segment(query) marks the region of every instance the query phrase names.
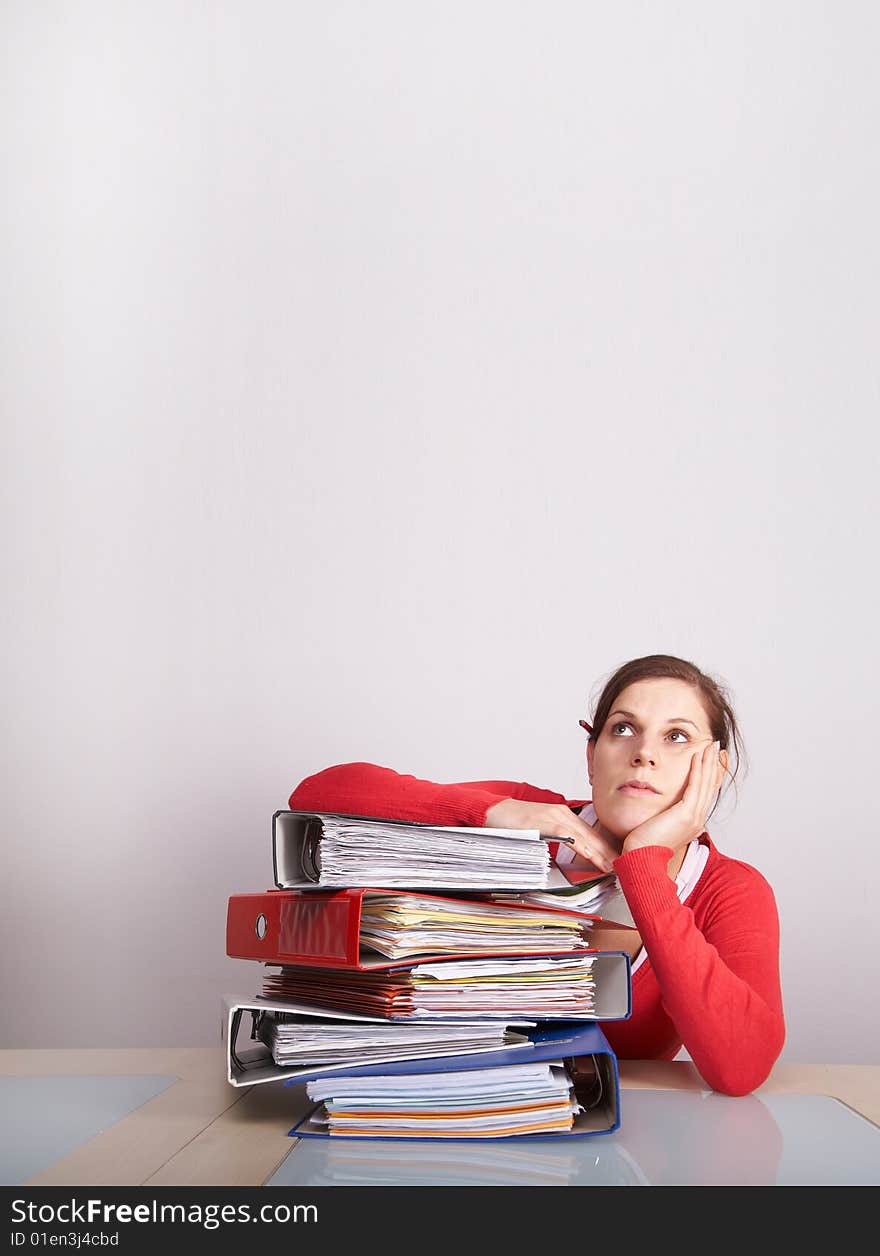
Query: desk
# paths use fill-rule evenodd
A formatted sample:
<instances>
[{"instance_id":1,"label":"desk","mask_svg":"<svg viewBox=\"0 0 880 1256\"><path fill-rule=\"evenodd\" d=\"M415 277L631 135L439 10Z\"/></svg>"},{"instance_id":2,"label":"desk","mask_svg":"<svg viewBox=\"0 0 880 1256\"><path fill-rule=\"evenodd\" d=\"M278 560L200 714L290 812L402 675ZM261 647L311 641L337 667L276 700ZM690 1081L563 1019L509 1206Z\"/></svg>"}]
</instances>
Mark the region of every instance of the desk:
<instances>
[{"instance_id":1,"label":"desk","mask_svg":"<svg viewBox=\"0 0 880 1256\"><path fill-rule=\"evenodd\" d=\"M0 1050L0 1077L137 1077L154 1095L112 1125L59 1156L26 1180L27 1186L260 1186L272 1179L289 1153L315 1140L292 1140L287 1133L308 1107L302 1087L268 1084L237 1090L226 1083L224 1050L219 1047L100 1050ZM880 1127L880 1065L800 1065L779 1063L756 1097L798 1094L831 1096ZM622 1135L626 1133L628 1096L632 1109L635 1091L687 1092L696 1097L706 1092L705 1085L690 1062L620 1061ZM747 1113L744 1101L715 1096L730 1113ZM607 1136L577 1141L599 1148ZM5 1129L4 1137L13 1139L16 1132ZM870 1126L863 1132L872 1141Z\"/></svg>"}]
</instances>

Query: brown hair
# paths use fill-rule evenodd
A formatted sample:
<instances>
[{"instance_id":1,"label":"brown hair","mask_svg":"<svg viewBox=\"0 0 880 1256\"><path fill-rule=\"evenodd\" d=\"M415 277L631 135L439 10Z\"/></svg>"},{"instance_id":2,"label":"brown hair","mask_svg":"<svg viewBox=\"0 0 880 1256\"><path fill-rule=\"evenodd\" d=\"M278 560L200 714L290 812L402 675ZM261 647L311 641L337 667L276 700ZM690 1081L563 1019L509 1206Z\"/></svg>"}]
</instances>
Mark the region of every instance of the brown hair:
<instances>
[{"instance_id":1,"label":"brown hair","mask_svg":"<svg viewBox=\"0 0 880 1256\"><path fill-rule=\"evenodd\" d=\"M595 708L589 729L589 741L596 741L601 733L610 712L620 693L631 684L651 678L674 678L689 684L698 690L709 721L712 738L720 743L720 748L726 750L734 763L733 770L728 769L729 781L733 782L745 757L745 750L727 687L720 679L702 672L695 664L675 656L654 654L632 660L619 667L605 684ZM713 813L721 795L720 790L713 809Z\"/></svg>"}]
</instances>

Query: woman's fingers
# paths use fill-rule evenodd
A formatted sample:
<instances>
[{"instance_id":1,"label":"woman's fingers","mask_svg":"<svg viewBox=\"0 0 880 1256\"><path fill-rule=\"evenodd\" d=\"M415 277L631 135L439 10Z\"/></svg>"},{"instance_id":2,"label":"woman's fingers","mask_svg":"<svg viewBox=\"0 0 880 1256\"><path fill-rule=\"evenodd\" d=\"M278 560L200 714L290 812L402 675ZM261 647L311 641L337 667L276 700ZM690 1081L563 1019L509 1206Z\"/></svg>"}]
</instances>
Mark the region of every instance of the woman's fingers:
<instances>
[{"instance_id":1,"label":"woman's fingers","mask_svg":"<svg viewBox=\"0 0 880 1256\"><path fill-rule=\"evenodd\" d=\"M705 824L712 801L720 786L719 769L721 764L720 757L720 742L715 741L710 748L709 756L705 769L705 795L701 812L701 825Z\"/></svg>"},{"instance_id":2,"label":"woman's fingers","mask_svg":"<svg viewBox=\"0 0 880 1256\"><path fill-rule=\"evenodd\" d=\"M619 852L611 847L599 833L579 817L571 813L571 822L566 821L564 826L568 835L574 839L574 848L577 853L597 866L601 870L609 873L612 869L612 862Z\"/></svg>"},{"instance_id":3,"label":"woman's fingers","mask_svg":"<svg viewBox=\"0 0 880 1256\"><path fill-rule=\"evenodd\" d=\"M597 832L565 805L527 802L508 798L500 800L486 811L485 822L487 827L536 829L546 837L571 839L571 845L575 852L592 863L602 872L611 871L612 860L620 853Z\"/></svg>"},{"instance_id":4,"label":"woman's fingers","mask_svg":"<svg viewBox=\"0 0 880 1256\"><path fill-rule=\"evenodd\" d=\"M611 860L617 857L618 851L611 848L604 838L570 809L563 805L552 804L543 806L539 804L534 815L536 826L546 836L570 839L572 848L575 852L596 865L601 871L611 871Z\"/></svg>"},{"instance_id":5,"label":"woman's fingers","mask_svg":"<svg viewBox=\"0 0 880 1256\"><path fill-rule=\"evenodd\" d=\"M702 831L708 813L710 802L716 790L717 770L719 759L719 742L713 741L703 747L703 751L694 754L684 800L693 808L693 822L697 829L697 835Z\"/></svg>"},{"instance_id":6,"label":"woman's fingers","mask_svg":"<svg viewBox=\"0 0 880 1256\"><path fill-rule=\"evenodd\" d=\"M700 824L701 810L705 776L703 769L705 758L706 746L692 754L684 790L679 805L683 823L693 830Z\"/></svg>"}]
</instances>

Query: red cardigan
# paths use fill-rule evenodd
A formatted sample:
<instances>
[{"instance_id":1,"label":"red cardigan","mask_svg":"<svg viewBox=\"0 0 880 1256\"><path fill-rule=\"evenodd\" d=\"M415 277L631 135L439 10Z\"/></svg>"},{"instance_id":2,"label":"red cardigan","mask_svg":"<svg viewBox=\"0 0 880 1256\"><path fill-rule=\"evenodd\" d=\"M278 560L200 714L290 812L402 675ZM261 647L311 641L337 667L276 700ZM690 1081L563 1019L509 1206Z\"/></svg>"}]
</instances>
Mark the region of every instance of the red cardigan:
<instances>
[{"instance_id":1,"label":"red cardigan","mask_svg":"<svg viewBox=\"0 0 880 1256\"><path fill-rule=\"evenodd\" d=\"M673 1059L683 1044L710 1088L731 1095L745 1095L764 1082L781 1051L785 1034L779 974L779 922L773 891L761 874L749 865L722 855L705 832L699 840L710 848L708 860L686 903L681 903L666 870L672 852L665 846L647 846L618 856L613 866L648 955L632 977L633 1012L628 1021L603 1022L603 1030L618 1058ZM330 811L425 823L484 826L486 811L501 798L565 804L575 810L585 804L525 783L492 780L439 785L364 762L333 766L302 781L289 797L291 809Z\"/></svg>"}]
</instances>

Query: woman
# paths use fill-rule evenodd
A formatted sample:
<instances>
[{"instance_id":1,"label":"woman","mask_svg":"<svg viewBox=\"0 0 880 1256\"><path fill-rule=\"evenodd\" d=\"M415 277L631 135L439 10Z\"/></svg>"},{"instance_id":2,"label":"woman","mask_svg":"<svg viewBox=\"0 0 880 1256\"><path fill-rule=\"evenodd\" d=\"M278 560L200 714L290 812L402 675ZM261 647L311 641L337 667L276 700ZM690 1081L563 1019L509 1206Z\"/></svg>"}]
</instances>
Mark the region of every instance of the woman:
<instances>
[{"instance_id":1,"label":"woman","mask_svg":"<svg viewBox=\"0 0 880 1256\"><path fill-rule=\"evenodd\" d=\"M689 662L669 655L650 655L622 665L605 685L588 731L587 762L593 798L587 803L523 783L492 780L440 785L365 763L339 764L304 780L289 797L291 809L331 811L429 823L540 830L545 835L571 838L575 858L615 872L637 930L616 935L612 946L605 935L600 949L619 949L623 938L632 958L633 1013L629 1021L603 1022L603 1031L619 1058L673 1059L683 1044L710 1088L731 1095L748 1094L766 1079L784 1044L784 1024L779 975L779 923L772 888L755 868L720 854L703 828L729 768L731 748L739 758L739 731L727 696L718 683ZM556 857L564 860L568 848L562 845Z\"/></svg>"}]
</instances>

